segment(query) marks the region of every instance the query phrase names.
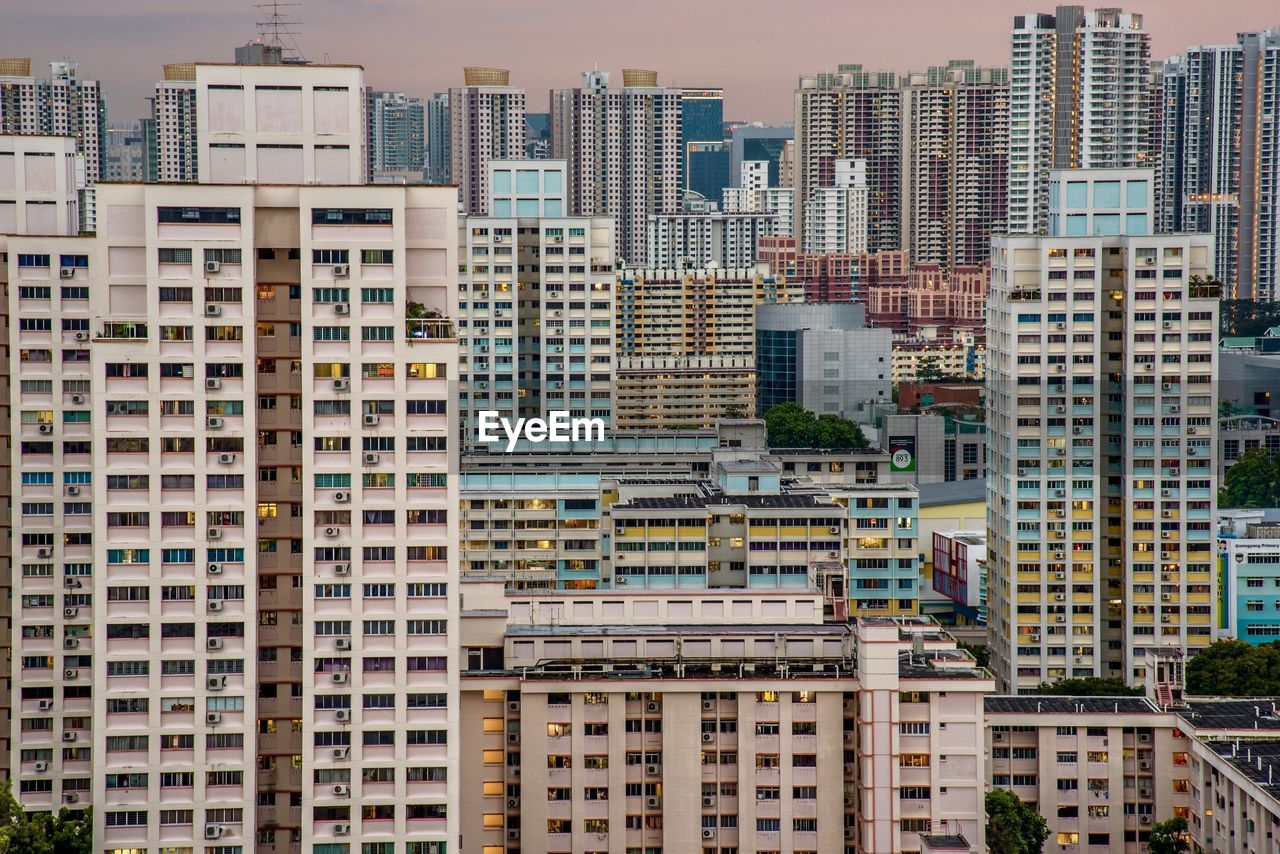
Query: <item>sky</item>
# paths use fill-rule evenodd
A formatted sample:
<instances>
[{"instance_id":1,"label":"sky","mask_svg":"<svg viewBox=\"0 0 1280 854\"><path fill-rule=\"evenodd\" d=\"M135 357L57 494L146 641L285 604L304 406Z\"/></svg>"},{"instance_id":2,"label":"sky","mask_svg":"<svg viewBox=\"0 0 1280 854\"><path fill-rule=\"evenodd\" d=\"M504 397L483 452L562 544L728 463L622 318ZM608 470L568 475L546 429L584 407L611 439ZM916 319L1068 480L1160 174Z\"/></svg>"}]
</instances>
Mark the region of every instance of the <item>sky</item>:
<instances>
[{"instance_id":1,"label":"sky","mask_svg":"<svg viewBox=\"0 0 1280 854\"><path fill-rule=\"evenodd\" d=\"M903 71L967 57L983 64L1007 64L1009 31L1014 14L1052 10L1053 3L1030 0L588 0L303 0L301 5L280 9L302 24L296 42L307 60L363 64L368 85L425 97L461 83L463 65L492 65L512 69L512 83L527 90L529 111L545 111L550 89L578 85L581 72L596 67L620 77L622 67L658 69L662 85L725 87L727 119L785 123L792 115L792 93L798 77L847 63ZM0 56L30 56L35 70L46 71L49 60L69 58L79 62L82 76L102 81L111 122L140 118L164 63L198 60L232 61L234 47L255 37L261 13L247 0L0 0ZM1118 5L1144 13L1156 60L1195 44L1234 42L1236 32L1280 26L1280 8L1274 0L1106 0L1085 6Z\"/></svg>"}]
</instances>

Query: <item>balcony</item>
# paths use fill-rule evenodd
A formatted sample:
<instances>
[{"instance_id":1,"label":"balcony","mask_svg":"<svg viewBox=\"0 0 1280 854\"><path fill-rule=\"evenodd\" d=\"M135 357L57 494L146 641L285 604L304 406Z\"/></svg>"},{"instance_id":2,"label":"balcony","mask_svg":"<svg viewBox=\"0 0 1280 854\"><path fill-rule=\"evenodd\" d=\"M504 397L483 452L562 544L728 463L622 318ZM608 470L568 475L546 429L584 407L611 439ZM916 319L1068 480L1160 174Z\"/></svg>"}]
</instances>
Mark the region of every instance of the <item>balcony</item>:
<instances>
[{"instance_id":1,"label":"balcony","mask_svg":"<svg viewBox=\"0 0 1280 854\"><path fill-rule=\"evenodd\" d=\"M426 317L422 318L408 318L405 322L406 339L409 343L424 342L450 341L456 338L453 321L447 318L433 317L435 318Z\"/></svg>"}]
</instances>

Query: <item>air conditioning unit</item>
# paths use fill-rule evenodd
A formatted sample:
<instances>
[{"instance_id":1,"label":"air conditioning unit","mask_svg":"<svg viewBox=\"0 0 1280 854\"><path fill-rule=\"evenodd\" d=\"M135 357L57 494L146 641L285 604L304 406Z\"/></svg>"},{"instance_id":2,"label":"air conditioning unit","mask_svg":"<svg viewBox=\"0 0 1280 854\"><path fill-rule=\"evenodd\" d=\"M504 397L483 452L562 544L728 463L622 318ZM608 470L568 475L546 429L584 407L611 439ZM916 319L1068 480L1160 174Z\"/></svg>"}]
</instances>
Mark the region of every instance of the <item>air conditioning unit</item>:
<instances>
[{"instance_id":1,"label":"air conditioning unit","mask_svg":"<svg viewBox=\"0 0 1280 854\"><path fill-rule=\"evenodd\" d=\"M324 530L324 536L331 538L336 538L340 533L340 529L336 527L326 527Z\"/></svg>"},{"instance_id":2,"label":"air conditioning unit","mask_svg":"<svg viewBox=\"0 0 1280 854\"><path fill-rule=\"evenodd\" d=\"M520 734L516 732L507 733L506 739L509 744L519 744L521 739L520 738Z\"/></svg>"},{"instance_id":3,"label":"air conditioning unit","mask_svg":"<svg viewBox=\"0 0 1280 854\"><path fill-rule=\"evenodd\" d=\"M211 416L206 419L206 425L208 429L215 430L220 429L224 426L225 420L221 417L215 416Z\"/></svg>"},{"instance_id":4,"label":"air conditioning unit","mask_svg":"<svg viewBox=\"0 0 1280 854\"><path fill-rule=\"evenodd\" d=\"M222 826L214 824L206 824L204 830L204 837L207 839L219 839L223 834L224 830Z\"/></svg>"},{"instance_id":5,"label":"air conditioning unit","mask_svg":"<svg viewBox=\"0 0 1280 854\"><path fill-rule=\"evenodd\" d=\"M344 278L350 276L350 268L348 264L335 264L332 269L332 274L334 278Z\"/></svg>"},{"instance_id":6,"label":"air conditioning unit","mask_svg":"<svg viewBox=\"0 0 1280 854\"><path fill-rule=\"evenodd\" d=\"M220 317L222 314L222 306L215 304L209 304L205 306L204 313L206 317Z\"/></svg>"},{"instance_id":7,"label":"air conditioning unit","mask_svg":"<svg viewBox=\"0 0 1280 854\"><path fill-rule=\"evenodd\" d=\"M1056 615L1055 622L1061 623L1066 621L1065 615Z\"/></svg>"},{"instance_id":8,"label":"air conditioning unit","mask_svg":"<svg viewBox=\"0 0 1280 854\"><path fill-rule=\"evenodd\" d=\"M350 380L346 378L335 378L333 381L333 389L336 391L348 391L350 388Z\"/></svg>"},{"instance_id":9,"label":"air conditioning unit","mask_svg":"<svg viewBox=\"0 0 1280 854\"><path fill-rule=\"evenodd\" d=\"M350 825L345 823L338 823L334 825L333 830L335 836L346 836L350 834Z\"/></svg>"},{"instance_id":10,"label":"air conditioning unit","mask_svg":"<svg viewBox=\"0 0 1280 854\"><path fill-rule=\"evenodd\" d=\"M1083 428L1078 426L1073 427L1073 434L1077 435L1081 435L1083 432Z\"/></svg>"},{"instance_id":11,"label":"air conditioning unit","mask_svg":"<svg viewBox=\"0 0 1280 854\"><path fill-rule=\"evenodd\" d=\"M36 551L36 556L39 558L52 558L53 554L53 550L52 547L39 547Z\"/></svg>"},{"instance_id":12,"label":"air conditioning unit","mask_svg":"<svg viewBox=\"0 0 1280 854\"><path fill-rule=\"evenodd\" d=\"M335 684L346 684L348 681L348 673L344 672L336 672L331 674L331 682Z\"/></svg>"},{"instance_id":13,"label":"air conditioning unit","mask_svg":"<svg viewBox=\"0 0 1280 854\"><path fill-rule=\"evenodd\" d=\"M38 773L46 772L49 767L49 763L45 761L39 761L34 764L34 770Z\"/></svg>"},{"instance_id":14,"label":"air conditioning unit","mask_svg":"<svg viewBox=\"0 0 1280 854\"><path fill-rule=\"evenodd\" d=\"M1056 322L1056 329L1061 330L1065 330L1066 326L1065 322Z\"/></svg>"},{"instance_id":15,"label":"air conditioning unit","mask_svg":"<svg viewBox=\"0 0 1280 854\"><path fill-rule=\"evenodd\" d=\"M219 528L208 528L206 534L208 540L214 541L222 539L222 530Z\"/></svg>"},{"instance_id":16,"label":"air conditioning unit","mask_svg":"<svg viewBox=\"0 0 1280 854\"><path fill-rule=\"evenodd\" d=\"M366 465L374 465L378 463L380 459L379 454L374 452L367 452L363 454L363 463Z\"/></svg>"},{"instance_id":17,"label":"air conditioning unit","mask_svg":"<svg viewBox=\"0 0 1280 854\"><path fill-rule=\"evenodd\" d=\"M77 637L66 637L64 640L64 649L78 649L80 645L80 639Z\"/></svg>"},{"instance_id":18,"label":"air conditioning unit","mask_svg":"<svg viewBox=\"0 0 1280 854\"><path fill-rule=\"evenodd\" d=\"M1059 580L1063 580L1067 577L1065 572L1055 572L1055 579Z\"/></svg>"},{"instance_id":19,"label":"air conditioning unit","mask_svg":"<svg viewBox=\"0 0 1280 854\"><path fill-rule=\"evenodd\" d=\"M352 650L352 642L350 638L344 637L339 637L335 639L335 648L339 650ZM336 677L340 675L345 677L345 673L340 674L334 674ZM344 680L340 680L336 679L333 681L346 681Z\"/></svg>"},{"instance_id":20,"label":"air conditioning unit","mask_svg":"<svg viewBox=\"0 0 1280 854\"><path fill-rule=\"evenodd\" d=\"M1167 497L1172 495L1172 490L1165 488L1166 489L1161 489L1161 493L1162 497Z\"/></svg>"},{"instance_id":21,"label":"air conditioning unit","mask_svg":"<svg viewBox=\"0 0 1280 854\"><path fill-rule=\"evenodd\" d=\"M1041 638L1039 634L1030 634L1030 642L1039 642Z\"/></svg>"},{"instance_id":22,"label":"air conditioning unit","mask_svg":"<svg viewBox=\"0 0 1280 854\"><path fill-rule=\"evenodd\" d=\"M334 567L334 572L336 576L348 576L350 573L350 564L336 564Z\"/></svg>"},{"instance_id":23,"label":"air conditioning unit","mask_svg":"<svg viewBox=\"0 0 1280 854\"><path fill-rule=\"evenodd\" d=\"M1144 814L1139 816L1139 821L1141 824L1148 825L1152 823L1152 816Z\"/></svg>"},{"instance_id":24,"label":"air conditioning unit","mask_svg":"<svg viewBox=\"0 0 1280 854\"><path fill-rule=\"evenodd\" d=\"M218 390L222 388L222 381L218 378L206 378L205 386L207 390Z\"/></svg>"},{"instance_id":25,"label":"air conditioning unit","mask_svg":"<svg viewBox=\"0 0 1280 854\"><path fill-rule=\"evenodd\" d=\"M79 670L75 668L64 669L64 680L76 680L79 676Z\"/></svg>"},{"instance_id":26,"label":"air conditioning unit","mask_svg":"<svg viewBox=\"0 0 1280 854\"><path fill-rule=\"evenodd\" d=\"M212 613L222 612L224 608L224 602L219 599L212 599L207 601L207 612Z\"/></svg>"},{"instance_id":27,"label":"air conditioning unit","mask_svg":"<svg viewBox=\"0 0 1280 854\"><path fill-rule=\"evenodd\" d=\"M520 709L520 705L519 702L513 701L507 703L507 711L510 713L519 713Z\"/></svg>"},{"instance_id":28,"label":"air conditioning unit","mask_svg":"<svg viewBox=\"0 0 1280 854\"><path fill-rule=\"evenodd\" d=\"M702 743L710 743L714 742L715 738L715 734L712 732L702 732Z\"/></svg>"},{"instance_id":29,"label":"air conditioning unit","mask_svg":"<svg viewBox=\"0 0 1280 854\"><path fill-rule=\"evenodd\" d=\"M67 607L63 609L64 618L73 618L77 616L79 611L78 607Z\"/></svg>"},{"instance_id":30,"label":"air conditioning unit","mask_svg":"<svg viewBox=\"0 0 1280 854\"><path fill-rule=\"evenodd\" d=\"M1162 325L1164 329L1168 329L1172 328L1172 322L1167 320L1165 322L1164 320Z\"/></svg>"},{"instance_id":31,"label":"air conditioning unit","mask_svg":"<svg viewBox=\"0 0 1280 854\"><path fill-rule=\"evenodd\" d=\"M335 712L335 721L342 723L350 723L352 716L350 709L337 709Z\"/></svg>"},{"instance_id":32,"label":"air conditioning unit","mask_svg":"<svg viewBox=\"0 0 1280 854\"><path fill-rule=\"evenodd\" d=\"M660 766L656 764L649 764L645 766L645 774L648 776L660 776Z\"/></svg>"},{"instance_id":33,"label":"air conditioning unit","mask_svg":"<svg viewBox=\"0 0 1280 854\"><path fill-rule=\"evenodd\" d=\"M220 691L226 686L226 677L222 675L216 675L214 676L208 676L206 682L206 690L211 691Z\"/></svg>"},{"instance_id":34,"label":"air conditioning unit","mask_svg":"<svg viewBox=\"0 0 1280 854\"><path fill-rule=\"evenodd\" d=\"M1189 456L1194 456L1198 455L1198 449L1194 447L1190 447L1192 448L1188 448L1187 452Z\"/></svg>"},{"instance_id":35,"label":"air conditioning unit","mask_svg":"<svg viewBox=\"0 0 1280 854\"><path fill-rule=\"evenodd\" d=\"M351 495L345 491L336 491L333 497L335 503L348 503Z\"/></svg>"},{"instance_id":36,"label":"air conditioning unit","mask_svg":"<svg viewBox=\"0 0 1280 854\"><path fill-rule=\"evenodd\" d=\"M1161 514L1163 518L1172 518L1172 511L1168 510L1162 510Z\"/></svg>"},{"instance_id":37,"label":"air conditioning unit","mask_svg":"<svg viewBox=\"0 0 1280 854\"><path fill-rule=\"evenodd\" d=\"M66 803L77 803L79 800L79 794L75 792L64 792L63 798Z\"/></svg>"},{"instance_id":38,"label":"air conditioning unit","mask_svg":"<svg viewBox=\"0 0 1280 854\"><path fill-rule=\"evenodd\" d=\"M380 415L371 413L369 414L364 414L362 421L365 426L375 426L379 424L380 420Z\"/></svg>"},{"instance_id":39,"label":"air conditioning unit","mask_svg":"<svg viewBox=\"0 0 1280 854\"><path fill-rule=\"evenodd\" d=\"M77 739L77 733L73 731L67 731L62 734L62 741L70 743L71 742L75 742Z\"/></svg>"},{"instance_id":40,"label":"air conditioning unit","mask_svg":"<svg viewBox=\"0 0 1280 854\"><path fill-rule=\"evenodd\" d=\"M1025 476L1027 472L1028 471L1024 468L1018 468L1017 471L1017 475L1020 476Z\"/></svg>"},{"instance_id":41,"label":"air conditioning unit","mask_svg":"<svg viewBox=\"0 0 1280 854\"><path fill-rule=\"evenodd\" d=\"M337 797L350 797L350 786L345 784L335 784L332 788L332 794Z\"/></svg>"},{"instance_id":42,"label":"air conditioning unit","mask_svg":"<svg viewBox=\"0 0 1280 854\"><path fill-rule=\"evenodd\" d=\"M520 831L517 829L508 829L507 834L508 840L518 840L520 837Z\"/></svg>"},{"instance_id":43,"label":"air conditioning unit","mask_svg":"<svg viewBox=\"0 0 1280 854\"><path fill-rule=\"evenodd\" d=\"M1172 597L1171 594L1166 592L1167 593L1162 593L1162 601L1170 601Z\"/></svg>"},{"instance_id":44,"label":"air conditioning unit","mask_svg":"<svg viewBox=\"0 0 1280 854\"><path fill-rule=\"evenodd\" d=\"M222 715L218 712L206 712L206 724L211 726L220 724L222 721Z\"/></svg>"},{"instance_id":45,"label":"air conditioning unit","mask_svg":"<svg viewBox=\"0 0 1280 854\"><path fill-rule=\"evenodd\" d=\"M1197 428L1193 426L1190 426L1187 431L1189 435L1197 435Z\"/></svg>"},{"instance_id":46,"label":"air conditioning unit","mask_svg":"<svg viewBox=\"0 0 1280 854\"><path fill-rule=\"evenodd\" d=\"M206 260L204 266L206 274L215 274L220 272L221 266L220 261Z\"/></svg>"},{"instance_id":47,"label":"air conditioning unit","mask_svg":"<svg viewBox=\"0 0 1280 854\"><path fill-rule=\"evenodd\" d=\"M517 797L511 797L507 799L507 807L512 809L519 808L520 804L520 799Z\"/></svg>"},{"instance_id":48,"label":"air conditioning unit","mask_svg":"<svg viewBox=\"0 0 1280 854\"><path fill-rule=\"evenodd\" d=\"M645 710L646 712L655 713L660 711L659 704L651 701L646 703Z\"/></svg>"},{"instance_id":49,"label":"air conditioning unit","mask_svg":"<svg viewBox=\"0 0 1280 854\"><path fill-rule=\"evenodd\" d=\"M714 711L716 707L715 700L702 700L702 711Z\"/></svg>"},{"instance_id":50,"label":"air conditioning unit","mask_svg":"<svg viewBox=\"0 0 1280 854\"><path fill-rule=\"evenodd\" d=\"M333 760L345 760L349 758L350 752L350 747L338 747L333 749L331 755Z\"/></svg>"},{"instance_id":51,"label":"air conditioning unit","mask_svg":"<svg viewBox=\"0 0 1280 854\"><path fill-rule=\"evenodd\" d=\"M233 453L221 453L218 457L218 461L220 464L227 465L233 464L236 460L236 455Z\"/></svg>"},{"instance_id":52,"label":"air conditioning unit","mask_svg":"<svg viewBox=\"0 0 1280 854\"><path fill-rule=\"evenodd\" d=\"M1146 363L1143 367L1146 372L1154 372L1154 364L1150 363Z\"/></svg>"},{"instance_id":53,"label":"air conditioning unit","mask_svg":"<svg viewBox=\"0 0 1280 854\"><path fill-rule=\"evenodd\" d=\"M1060 405L1056 407L1056 413L1062 414L1066 412L1066 405Z\"/></svg>"},{"instance_id":54,"label":"air conditioning unit","mask_svg":"<svg viewBox=\"0 0 1280 854\"><path fill-rule=\"evenodd\" d=\"M81 491L81 487L77 485L67 485L64 490L66 495L71 496L75 496L79 495Z\"/></svg>"},{"instance_id":55,"label":"air conditioning unit","mask_svg":"<svg viewBox=\"0 0 1280 854\"><path fill-rule=\"evenodd\" d=\"M207 643L206 645L208 650L220 650L224 648L224 640L219 637L212 637L207 639Z\"/></svg>"},{"instance_id":56,"label":"air conditioning unit","mask_svg":"<svg viewBox=\"0 0 1280 854\"><path fill-rule=\"evenodd\" d=\"M53 425L48 423L40 423L37 428L39 434L48 435L53 433Z\"/></svg>"},{"instance_id":57,"label":"air conditioning unit","mask_svg":"<svg viewBox=\"0 0 1280 854\"><path fill-rule=\"evenodd\" d=\"M78 588L82 587L82 583L78 578L71 576L66 576L64 579L64 587L69 588Z\"/></svg>"},{"instance_id":58,"label":"air conditioning unit","mask_svg":"<svg viewBox=\"0 0 1280 854\"><path fill-rule=\"evenodd\" d=\"M223 570L222 565L215 563L211 563L207 565L207 573L211 575L217 575L222 574Z\"/></svg>"},{"instance_id":59,"label":"air conditioning unit","mask_svg":"<svg viewBox=\"0 0 1280 854\"><path fill-rule=\"evenodd\" d=\"M1138 762L1138 766L1140 770L1151 770L1151 761L1143 760Z\"/></svg>"},{"instance_id":60,"label":"air conditioning unit","mask_svg":"<svg viewBox=\"0 0 1280 854\"><path fill-rule=\"evenodd\" d=\"M1057 593L1054 597L1056 601L1065 601L1066 597L1065 593Z\"/></svg>"},{"instance_id":61,"label":"air conditioning unit","mask_svg":"<svg viewBox=\"0 0 1280 854\"><path fill-rule=\"evenodd\" d=\"M86 331L78 331L73 334L73 340L80 342L86 342L90 340L90 334Z\"/></svg>"},{"instance_id":62,"label":"air conditioning unit","mask_svg":"<svg viewBox=\"0 0 1280 854\"><path fill-rule=\"evenodd\" d=\"M1166 539L1170 538L1171 534L1171 532L1167 531L1162 531L1161 533L1161 537L1162 539Z\"/></svg>"},{"instance_id":63,"label":"air conditioning unit","mask_svg":"<svg viewBox=\"0 0 1280 854\"><path fill-rule=\"evenodd\" d=\"M70 279L74 277L74 268L70 267L64 267L60 269L60 278L65 279Z\"/></svg>"},{"instance_id":64,"label":"air conditioning unit","mask_svg":"<svg viewBox=\"0 0 1280 854\"><path fill-rule=\"evenodd\" d=\"M716 834L715 830L711 828L703 828L702 833L702 838L705 840L711 840L715 838Z\"/></svg>"},{"instance_id":65,"label":"air conditioning unit","mask_svg":"<svg viewBox=\"0 0 1280 854\"><path fill-rule=\"evenodd\" d=\"M646 798L646 808L657 809L660 805L660 801L658 797L651 796Z\"/></svg>"},{"instance_id":66,"label":"air conditioning unit","mask_svg":"<svg viewBox=\"0 0 1280 854\"><path fill-rule=\"evenodd\" d=\"M702 799L702 803L703 807L714 807L716 802L715 798L711 796L704 796Z\"/></svg>"},{"instance_id":67,"label":"air conditioning unit","mask_svg":"<svg viewBox=\"0 0 1280 854\"><path fill-rule=\"evenodd\" d=\"M49 699L40 699L37 704L37 709L40 711L47 711L52 709L53 705L53 701Z\"/></svg>"},{"instance_id":68,"label":"air conditioning unit","mask_svg":"<svg viewBox=\"0 0 1280 854\"><path fill-rule=\"evenodd\" d=\"M337 315L350 315L350 305L346 303L334 303L334 313Z\"/></svg>"}]
</instances>

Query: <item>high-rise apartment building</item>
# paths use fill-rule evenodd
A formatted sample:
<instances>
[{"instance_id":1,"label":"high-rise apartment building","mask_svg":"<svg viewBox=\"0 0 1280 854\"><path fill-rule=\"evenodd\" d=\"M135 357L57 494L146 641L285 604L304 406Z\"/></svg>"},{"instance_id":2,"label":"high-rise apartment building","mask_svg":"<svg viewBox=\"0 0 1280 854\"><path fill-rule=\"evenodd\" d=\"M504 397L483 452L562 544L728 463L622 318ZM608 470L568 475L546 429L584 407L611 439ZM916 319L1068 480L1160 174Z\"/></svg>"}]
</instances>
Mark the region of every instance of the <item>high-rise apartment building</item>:
<instances>
[{"instance_id":1,"label":"high-rise apartment building","mask_svg":"<svg viewBox=\"0 0 1280 854\"><path fill-rule=\"evenodd\" d=\"M197 91L195 63L175 63L164 65L163 79L156 84L154 95L150 99L151 117L143 122L147 143L147 161L146 180L154 182L196 182L199 178L199 141L197 127Z\"/></svg>"},{"instance_id":2,"label":"high-rise apartment building","mask_svg":"<svg viewBox=\"0 0 1280 854\"><path fill-rule=\"evenodd\" d=\"M618 273L615 296L617 357L616 426L622 430L712 427L722 417L748 417L755 409L754 313L757 302L786 301L786 283L761 266L742 269L625 269Z\"/></svg>"},{"instance_id":3,"label":"high-rise apartment building","mask_svg":"<svg viewBox=\"0 0 1280 854\"><path fill-rule=\"evenodd\" d=\"M49 78L38 78L31 74L31 59L0 59L0 134L23 134L69 136L76 138L77 150L83 157L86 185L91 186L102 178L105 159L105 103L99 82L81 78L77 62L51 61Z\"/></svg>"},{"instance_id":4,"label":"high-rise apartment building","mask_svg":"<svg viewBox=\"0 0 1280 854\"><path fill-rule=\"evenodd\" d=\"M813 188L804 204L803 219L803 251L812 254L855 254L867 251L869 227L868 223L869 193L866 161L862 159L853 160L837 159L835 163L835 178L831 186Z\"/></svg>"},{"instance_id":5,"label":"high-rise apartment building","mask_svg":"<svg viewBox=\"0 0 1280 854\"><path fill-rule=\"evenodd\" d=\"M1054 14L1017 15L1013 22L1009 101L1008 232L1019 234L1044 234L1048 209L1048 173L1051 169L1156 167L1154 152L1150 150L1150 46L1142 15L1110 7L1089 11L1080 6L1059 6Z\"/></svg>"},{"instance_id":6,"label":"high-rise apartment building","mask_svg":"<svg viewBox=\"0 0 1280 854\"><path fill-rule=\"evenodd\" d=\"M400 172L423 173L426 168L426 133L424 104L421 99L408 96L400 92L380 92L366 89L366 125L368 136L366 147L369 157L368 175L370 179L379 172Z\"/></svg>"},{"instance_id":7,"label":"high-rise apartment building","mask_svg":"<svg viewBox=\"0 0 1280 854\"><path fill-rule=\"evenodd\" d=\"M5 238L7 314L24 319L8 367L14 379L11 464L22 472L14 502L15 579L14 791L27 810L94 809L94 844L110 850L209 847L297 853L356 840L439 853L457 836L456 717L456 600L450 587L457 573L456 395L448 386L458 367L451 315L457 259L454 193L442 188L103 184L103 226L95 236Z\"/></svg>"},{"instance_id":8,"label":"high-rise apartment building","mask_svg":"<svg viewBox=\"0 0 1280 854\"><path fill-rule=\"evenodd\" d=\"M1163 78L1161 220L1162 230L1208 232L1214 236L1215 276L1228 285L1234 298L1274 301L1280 294L1280 130L1271 107L1280 96L1280 30L1238 33L1236 44L1193 47L1165 64Z\"/></svg>"},{"instance_id":9,"label":"high-rise apartment building","mask_svg":"<svg viewBox=\"0 0 1280 854\"><path fill-rule=\"evenodd\" d=\"M449 94L445 92L435 94L426 104L426 133L427 179L429 183L450 183L452 157L450 145L451 121L449 107Z\"/></svg>"},{"instance_id":10,"label":"high-rise apartment building","mask_svg":"<svg viewBox=\"0 0 1280 854\"><path fill-rule=\"evenodd\" d=\"M836 73L823 73L801 79L795 94L795 156L794 171L796 235L806 235L808 213L804 206L823 188L837 186L837 160L858 159L866 161L866 181L869 192L867 214L867 242L872 252L903 249L902 215L903 185L903 93L893 72L867 72L859 65L841 65Z\"/></svg>"},{"instance_id":11,"label":"high-rise apartment building","mask_svg":"<svg viewBox=\"0 0 1280 854\"><path fill-rule=\"evenodd\" d=\"M106 109L100 83L80 77L77 63L66 61L50 62L50 78L38 78L31 75L31 59L0 59L0 134L17 135L68 136L74 138L79 156L77 182L79 198L79 229L86 231L96 230L96 209L93 185L103 176L106 158Z\"/></svg>"},{"instance_id":12,"label":"high-rise apartment building","mask_svg":"<svg viewBox=\"0 0 1280 854\"><path fill-rule=\"evenodd\" d=\"M480 214L487 210L488 190L486 184L489 161L519 159L524 157L526 124L525 119L526 104L524 91L510 84L510 73L507 69L471 67L464 69L464 85L450 90L448 94L450 180L458 186L463 213Z\"/></svg>"},{"instance_id":13,"label":"high-rise apartment building","mask_svg":"<svg viewBox=\"0 0 1280 854\"><path fill-rule=\"evenodd\" d=\"M552 136L551 156L568 162L569 214L614 217L616 224L616 253L619 263L637 266L647 257L649 215L681 211L685 186L681 89L660 87L656 71L625 69L622 88L611 87L608 72L585 72L581 87L551 91Z\"/></svg>"},{"instance_id":14,"label":"high-rise apartment building","mask_svg":"<svg viewBox=\"0 0 1280 854\"><path fill-rule=\"evenodd\" d=\"M1175 649L1192 655L1211 641L1215 605L1213 524L1217 481L1214 452L1217 418L1216 366L1219 292L1203 280L1214 269L1210 236L1151 233L1154 172L1150 170L1066 170L1050 174L1047 236L1009 236L996 239L987 320L987 368L989 621L993 668L1004 688L1027 693L1041 682L1081 676L1117 677L1141 682L1146 652Z\"/></svg>"},{"instance_id":15,"label":"high-rise apartment building","mask_svg":"<svg viewBox=\"0 0 1280 854\"><path fill-rule=\"evenodd\" d=\"M905 167L904 232L912 264L937 264L947 268L985 263L989 255L991 236L1004 230L1007 200L1009 120L1008 69L978 67L966 60L905 75L902 80L905 103L903 108L908 154Z\"/></svg>"},{"instance_id":16,"label":"high-rise apartment building","mask_svg":"<svg viewBox=\"0 0 1280 854\"><path fill-rule=\"evenodd\" d=\"M572 417L595 417L613 423L612 385L614 364L613 313L614 302L613 221L606 217L566 217L566 163L558 160L492 160L488 163L490 196L487 215L466 217L460 222L459 247L461 268L458 302L460 355L459 392L467 442L475 438L474 427L479 412L490 411L510 419L547 416L552 411L568 411Z\"/></svg>"},{"instance_id":17,"label":"high-rise apartment building","mask_svg":"<svg viewBox=\"0 0 1280 854\"><path fill-rule=\"evenodd\" d=\"M649 216L647 260L649 267L670 269L723 267L740 268L753 266L758 256L757 248L760 238L773 235L777 230L777 217L766 213L733 213L716 211L709 213L679 213L657 214Z\"/></svg>"}]
</instances>

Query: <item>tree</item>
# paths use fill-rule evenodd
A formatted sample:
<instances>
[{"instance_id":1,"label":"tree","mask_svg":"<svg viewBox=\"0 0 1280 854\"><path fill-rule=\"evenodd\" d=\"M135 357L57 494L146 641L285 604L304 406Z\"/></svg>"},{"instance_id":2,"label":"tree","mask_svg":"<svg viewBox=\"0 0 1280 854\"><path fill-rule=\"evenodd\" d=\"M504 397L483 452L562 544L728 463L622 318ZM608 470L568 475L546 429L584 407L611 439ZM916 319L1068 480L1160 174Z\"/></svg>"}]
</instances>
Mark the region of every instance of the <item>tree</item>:
<instances>
[{"instance_id":1,"label":"tree","mask_svg":"<svg viewBox=\"0 0 1280 854\"><path fill-rule=\"evenodd\" d=\"M1042 854L1044 841L1048 835L1047 822L1032 807L1024 803L1011 792L1004 789L993 789L985 795L985 809L987 817L987 849L990 854Z\"/></svg>"},{"instance_id":2,"label":"tree","mask_svg":"<svg viewBox=\"0 0 1280 854\"><path fill-rule=\"evenodd\" d=\"M1088 677L1062 680L1054 683L1041 683L1036 692L1040 694L1066 696L1082 696L1105 697L1138 696L1143 695L1143 689L1128 687L1120 677Z\"/></svg>"},{"instance_id":3,"label":"tree","mask_svg":"<svg viewBox=\"0 0 1280 854\"><path fill-rule=\"evenodd\" d=\"M1280 641L1256 646L1239 640L1229 639L1211 644L1189 661L1186 670L1187 694L1205 696L1272 697L1280 694Z\"/></svg>"},{"instance_id":4,"label":"tree","mask_svg":"<svg viewBox=\"0 0 1280 854\"><path fill-rule=\"evenodd\" d=\"M854 422L831 413L819 416L795 403L773 405L765 414L767 443L770 447L783 448L861 449L869 447L869 443L859 426Z\"/></svg>"},{"instance_id":5,"label":"tree","mask_svg":"<svg viewBox=\"0 0 1280 854\"><path fill-rule=\"evenodd\" d=\"M961 642L958 646L973 655L976 664L981 667L988 667L990 663L990 648L984 645L973 645Z\"/></svg>"},{"instance_id":6,"label":"tree","mask_svg":"<svg viewBox=\"0 0 1280 854\"><path fill-rule=\"evenodd\" d=\"M1219 498L1220 508L1266 508L1280 506L1280 456L1264 448L1255 448L1240 455L1226 472Z\"/></svg>"},{"instance_id":7,"label":"tree","mask_svg":"<svg viewBox=\"0 0 1280 854\"><path fill-rule=\"evenodd\" d=\"M1188 823L1184 818L1176 817L1166 821L1157 823L1153 826L1148 842L1150 854L1180 854L1190 851L1190 847L1187 837Z\"/></svg>"},{"instance_id":8,"label":"tree","mask_svg":"<svg viewBox=\"0 0 1280 854\"><path fill-rule=\"evenodd\" d=\"M93 853L91 810L74 813L63 807L56 816L49 813L24 813L13 796L10 783L6 782L0 787L0 854L89 854Z\"/></svg>"}]
</instances>

